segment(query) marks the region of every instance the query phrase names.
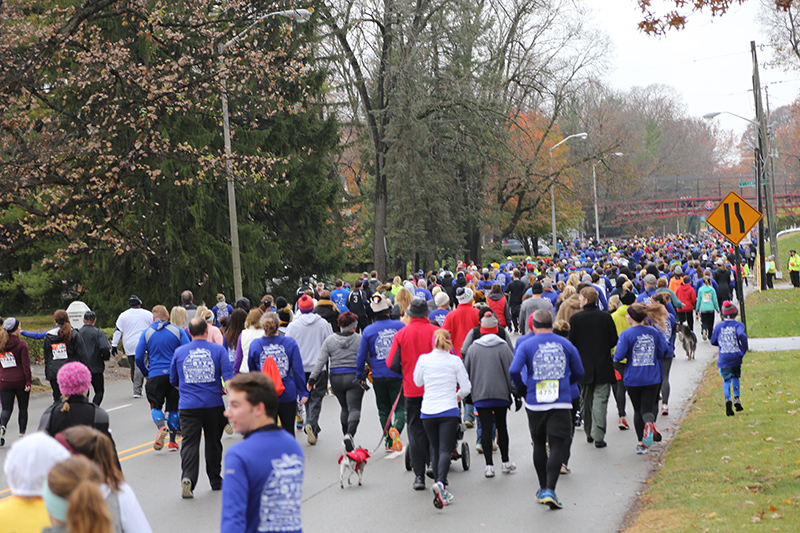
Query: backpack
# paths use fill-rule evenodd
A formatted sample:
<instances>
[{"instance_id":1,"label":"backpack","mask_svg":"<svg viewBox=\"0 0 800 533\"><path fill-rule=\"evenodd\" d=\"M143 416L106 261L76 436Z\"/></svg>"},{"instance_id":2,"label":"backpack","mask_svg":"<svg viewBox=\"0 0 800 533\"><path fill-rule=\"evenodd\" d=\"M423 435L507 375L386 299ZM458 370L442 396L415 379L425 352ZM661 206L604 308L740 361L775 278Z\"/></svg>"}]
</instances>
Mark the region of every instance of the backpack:
<instances>
[{"instance_id":1,"label":"backpack","mask_svg":"<svg viewBox=\"0 0 800 533\"><path fill-rule=\"evenodd\" d=\"M266 357L264 364L262 368L262 373L269 377L273 382L277 396L281 396L284 393L285 389L279 370L276 363L272 357Z\"/></svg>"}]
</instances>

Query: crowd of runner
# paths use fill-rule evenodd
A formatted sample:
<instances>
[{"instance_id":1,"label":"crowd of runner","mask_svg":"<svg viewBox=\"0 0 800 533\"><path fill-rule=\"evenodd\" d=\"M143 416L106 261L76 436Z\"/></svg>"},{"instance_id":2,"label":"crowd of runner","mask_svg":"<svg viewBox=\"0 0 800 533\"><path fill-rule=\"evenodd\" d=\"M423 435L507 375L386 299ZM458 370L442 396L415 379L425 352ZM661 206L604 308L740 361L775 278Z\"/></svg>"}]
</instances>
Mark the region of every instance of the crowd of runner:
<instances>
[{"instance_id":1,"label":"crowd of runner","mask_svg":"<svg viewBox=\"0 0 800 533\"><path fill-rule=\"evenodd\" d=\"M508 410L526 408L538 480L537 501L555 510L563 507L555 492L558 476L570 473L569 459L576 428L598 449L606 446L608 400L615 398L619 430L629 430L627 399L633 408L634 452L644 454L661 439L656 418L669 415L670 369L677 340L693 338L697 318L702 339L718 347L727 416L742 408L739 383L747 339L737 317L735 282L738 275L746 282L755 257L753 249L742 247L742 264L735 264L733 247L711 235L565 243L554 257L478 265L462 263L383 282L375 272L365 273L351 285L339 279L329 285L306 278L290 298L265 295L256 306L244 297L231 305L221 293L212 307L194 305L191 291L181 293L181 306L145 308L139 297L131 296L110 343L97 327L95 313L86 311L83 328L72 330L66 311L55 312L53 329L42 333L25 332L16 318L5 319L0 335L1 447L16 402L20 438L26 433L31 372L25 336L44 339L45 374L53 389L54 403L40 420L40 433L15 441L4 465L13 496L0 503L0 531L38 531L45 527L71 531L150 531L147 519L121 474L107 415L102 408L104 363L122 349L130 362L133 397L146 396L156 431L153 448L181 452L180 494L192 499L198 477L201 435L211 489L223 491L222 531L299 531L304 453L295 436L299 430L311 447L321 438L320 415L325 394L333 393L340 407L340 437L344 454L358 454L356 442L365 391L373 389L387 454L400 452L405 428L415 490L425 490L428 477L437 509L454 502L447 475L457 438L476 427L475 447L485 458L484 476L496 476L493 451L500 449L500 474L512 474L518 467L509 456L510 438L507 423ZM222 468L222 434L237 432L246 438L229 450ZM772 287L773 259L768 257L763 268Z\"/></svg>"}]
</instances>

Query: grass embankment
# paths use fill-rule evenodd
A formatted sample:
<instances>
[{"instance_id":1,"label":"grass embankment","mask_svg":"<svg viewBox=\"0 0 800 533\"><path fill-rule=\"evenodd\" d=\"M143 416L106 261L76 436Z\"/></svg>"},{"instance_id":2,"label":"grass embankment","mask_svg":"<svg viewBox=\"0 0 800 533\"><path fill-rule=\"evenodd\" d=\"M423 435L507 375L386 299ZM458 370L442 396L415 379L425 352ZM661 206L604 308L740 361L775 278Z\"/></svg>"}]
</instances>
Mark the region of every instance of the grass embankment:
<instances>
[{"instance_id":1,"label":"grass embankment","mask_svg":"<svg viewBox=\"0 0 800 533\"><path fill-rule=\"evenodd\" d=\"M788 260L789 256L788 251L793 250L800 252L800 232L794 232L785 235L778 239L778 250L779 259L781 262L778 266L779 270L784 271L784 277L788 282Z\"/></svg>"},{"instance_id":2,"label":"grass embankment","mask_svg":"<svg viewBox=\"0 0 800 533\"><path fill-rule=\"evenodd\" d=\"M733 531L744 530L779 531L800 531L800 439L797 432L800 404L800 368L797 364L800 351L752 352L747 355L743 367L741 398L745 409L734 417L725 416L721 382L715 363L710 366L678 434L670 446L662 468L653 476L643 497L642 510L626 531Z\"/></svg>"},{"instance_id":3,"label":"grass embankment","mask_svg":"<svg viewBox=\"0 0 800 533\"><path fill-rule=\"evenodd\" d=\"M786 337L800 335L800 290L793 289L777 290L752 293L747 297L745 306L748 336L752 338L779 337Z\"/></svg>"}]
</instances>

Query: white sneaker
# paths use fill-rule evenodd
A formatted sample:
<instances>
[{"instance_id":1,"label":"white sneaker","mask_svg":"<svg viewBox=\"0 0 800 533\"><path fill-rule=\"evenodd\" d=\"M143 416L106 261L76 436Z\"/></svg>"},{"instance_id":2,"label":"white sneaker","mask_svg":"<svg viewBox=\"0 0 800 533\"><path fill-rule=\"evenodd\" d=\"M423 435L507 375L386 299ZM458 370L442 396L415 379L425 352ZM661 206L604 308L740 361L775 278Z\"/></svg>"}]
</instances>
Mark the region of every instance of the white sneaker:
<instances>
[{"instance_id":1,"label":"white sneaker","mask_svg":"<svg viewBox=\"0 0 800 533\"><path fill-rule=\"evenodd\" d=\"M486 465L485 470L485 477L490 478L491 478L495 477L495 473L494 466L492 465Z\"/></svg>"},{"instance_id":2,"label":"white sneaker","mask_svg":"<svg viewBox=\"0 0 800 533\"><path fill-rule=\"evenodd\" d=\"M501 472L505 474L508 474L514 472L517 468L515 463L512 461L507 461L509 462L504 462L502 463Z\"/></svg>"}]
</instances>

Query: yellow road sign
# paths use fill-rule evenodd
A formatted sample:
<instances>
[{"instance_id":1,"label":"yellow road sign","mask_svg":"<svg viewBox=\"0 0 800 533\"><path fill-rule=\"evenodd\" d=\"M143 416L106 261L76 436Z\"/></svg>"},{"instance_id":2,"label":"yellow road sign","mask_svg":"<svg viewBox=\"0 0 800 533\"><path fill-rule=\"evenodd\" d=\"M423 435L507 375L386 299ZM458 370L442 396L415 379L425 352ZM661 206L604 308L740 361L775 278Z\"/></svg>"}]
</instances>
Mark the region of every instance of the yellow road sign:
<instances>
[{"instance_id":1,"label":"yellow road sign","mask_svg":"<svg viewBox=\"0 0 800 533\"><path fill-rule=\"evenodd\" d=\"M732 244L738 244L752 228L756 224L761 220L762 214L754 208L735 192L731 191L707 218L707 222L726 237Z\"/></svg>"}]
</instances>

